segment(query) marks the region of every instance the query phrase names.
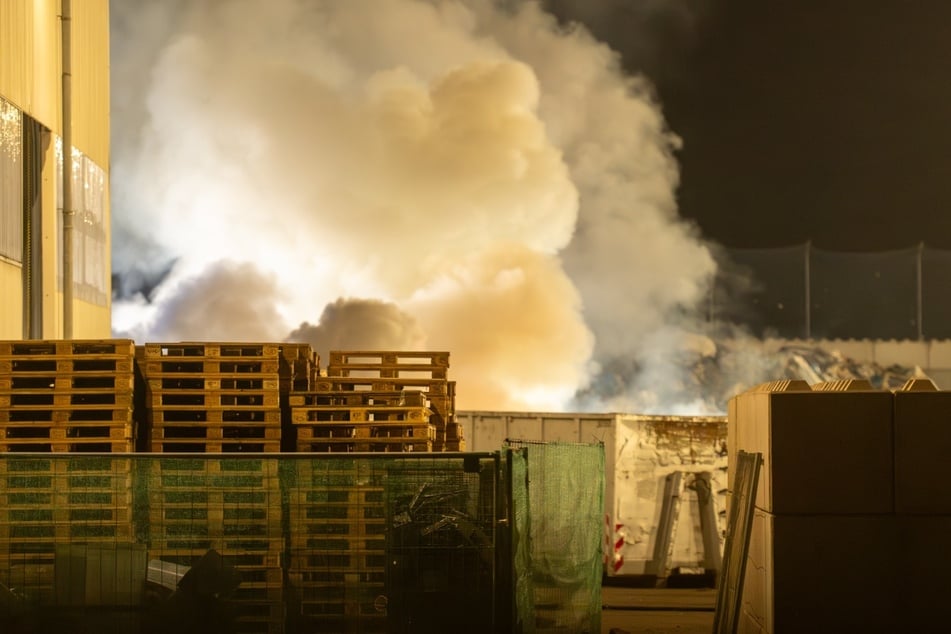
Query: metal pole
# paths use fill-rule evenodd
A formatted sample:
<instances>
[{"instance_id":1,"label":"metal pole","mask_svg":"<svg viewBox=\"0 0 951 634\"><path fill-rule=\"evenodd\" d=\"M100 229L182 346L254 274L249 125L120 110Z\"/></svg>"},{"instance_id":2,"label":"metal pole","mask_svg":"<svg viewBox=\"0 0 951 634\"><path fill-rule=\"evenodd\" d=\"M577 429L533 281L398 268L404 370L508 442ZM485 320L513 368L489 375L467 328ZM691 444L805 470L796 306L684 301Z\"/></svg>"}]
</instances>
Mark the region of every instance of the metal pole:
<instances>
[{"instance_id":1,"label":"metal pole","mask_svg":"<svg viewBox=\"0 0 951 634\"><path fill-rule=\"evenodd\" d=\"M62 137L63 159L63 281L63 339L73 339L73 228L74 214L72 188L72 169L71 80L71 0L61 0L62 60Z\"/></svg>"},{"instance_id":2,"label":"metal pole","mask_svg":"<svg viewBox=\"0 0 951 634\"><path fill-rule=\"evenodd\" d=\"M805 273L804 277L805 287L805 339L811 339L811 278L810 264L811 250L811 240L808 240L805 245L805 250L804 267Z\"/></svg>"},{"instance_id":3,"label":"metal pole","mask_svg":"<svg viewBox=\"0 0 951 634\"><path fill-rule=\"evenodd\" d=\"M916 273L916 312L917 336L919 341L924 340L923 329L923 259L924 243L920 242L917 250Z\"/></svg>"}]
</instances>

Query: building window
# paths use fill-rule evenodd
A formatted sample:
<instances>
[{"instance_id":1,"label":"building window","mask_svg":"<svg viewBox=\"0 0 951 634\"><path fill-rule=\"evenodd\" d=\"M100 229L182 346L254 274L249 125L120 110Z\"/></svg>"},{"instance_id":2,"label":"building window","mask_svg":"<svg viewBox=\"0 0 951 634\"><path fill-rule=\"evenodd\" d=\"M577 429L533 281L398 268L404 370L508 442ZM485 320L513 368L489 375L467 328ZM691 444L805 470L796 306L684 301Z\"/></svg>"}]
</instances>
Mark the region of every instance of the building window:
<instances>
[{"instance_id":1,"label":"building window","mask_svg":"<svg viewBox=\"0 0 951 634\"><path fill-rule=\"evenodd\" d=\"M0 99L0 256L20 263L23 256L23 169L22 144L22 116L20 111L10 103Z\"/></svg>"},{"instance_id":2,"label":"building window","mask_svg":"<svg viewBox=\"0 0 951 634\"><path fill-rule=\"evenodd\" d=\"M74 293L78 299L101 306L107 305L109 289L107 273L105 211L106 189L106 175L103 169L76 149L72 147L72 190L74 215L73 228L73 271ZM62 178L63 170L63 151L61 138L56 139L57 177L57 248L59 265L58 278L59 287L62 288L63 266L62 248L63 206Z\"/></svg>"}]
</instances>

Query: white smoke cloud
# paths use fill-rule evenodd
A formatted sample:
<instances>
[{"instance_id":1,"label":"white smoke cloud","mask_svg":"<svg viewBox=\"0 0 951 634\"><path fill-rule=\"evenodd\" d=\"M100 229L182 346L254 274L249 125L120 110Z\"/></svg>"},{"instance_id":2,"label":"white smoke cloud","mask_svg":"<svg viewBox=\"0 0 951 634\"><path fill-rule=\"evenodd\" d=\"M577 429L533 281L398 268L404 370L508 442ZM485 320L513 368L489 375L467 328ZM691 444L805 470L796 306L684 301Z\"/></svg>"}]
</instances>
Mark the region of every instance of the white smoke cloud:
<instances>
[{"instance_id":1,"label":"white smoke cloud","mask_svg":"<svg viewBox=\"0 0 951 634\"><path fill-rule=\"evenodd\" d=\"M660 331L676 347L680 320L701 302L714 266L708 250L676 215L676 144L645 80L624 76L615 53L580 29L564 30L533 1L502 9L489 0L213 0L153 3L113 2L113 210L117 221L115 266L120 274L137 256L121 244L147 236L176 266L148 301L115 299L117 327L141 340L202 339L263 340L323 336L338 342L340 320L371 324L367 310L400 315L405 332L382 341L450 351L459 409L518 407L557 410L588 385L592 370L630 356L639 375L650 374L652 356L641 353ZM627 378L612 394L626 409L637 410L640 391ZM135 20L138 9L170 9L163 19ZM362 307L359 320L349 308L354 302Z\"/></svg>"}]
</instances>

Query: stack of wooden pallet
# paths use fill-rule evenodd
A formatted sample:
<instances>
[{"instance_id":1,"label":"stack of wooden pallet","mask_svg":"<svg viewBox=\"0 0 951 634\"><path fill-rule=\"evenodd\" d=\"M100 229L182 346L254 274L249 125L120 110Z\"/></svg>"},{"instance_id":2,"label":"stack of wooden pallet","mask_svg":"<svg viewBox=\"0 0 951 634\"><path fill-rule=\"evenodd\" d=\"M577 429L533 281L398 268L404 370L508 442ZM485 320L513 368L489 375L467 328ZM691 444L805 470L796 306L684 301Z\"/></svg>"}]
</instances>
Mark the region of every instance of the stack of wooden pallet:
<instances>
[{"instance_id":1,"label":"stack of wooden pallet","mask_svg":"<svg viewBox=\"0 0 951 634\"><path fill-rule=\"evenodd\" d=\"M336 451L445 451L448 424L454 421L454 383L448 380L449 352L387 351L331 351L326 376L317 377L313 392L292 392L290 396L291 421L296 432L296 449L303 452Z\"/></svg>"},{"instance_id":2,"label":"stack of wooden pallet","mask_svg":"<svg viewBox=\"0 0 951 634\"><path fill-rule=\"evenodd\" d=\"M129 458L73 457L66 461L66 452L116 453L133 451L134 439L132 407L134 345L131 340L41 340L0 342L0 452L56 453L46 458L8 456L0 465L0 582L41 600L49 598L53 591L56 546L65 544L128 543L132 540L131 503L131 466Z\"/></svg>"},{"instance_id":3,"label":"stack of wooden pallet","mask_svg":"<svg viewBox=\"0 0 951 634\"><path fill-rule=\"evenodd\" d=\"M283 631L284 619L283 571L281 557L284 547L278 463L274 460L203 456L199 458L175 457L159 458L151 461L145 488L148 492L148 511L145 531L149 547L149 559L184 566L192 566L212 548L240 574L240 583L232 602L236 618L236 631L260 634L278 634Z\"/></svg>"},{"instance_id":4,"label":"stack of wooden pallet","mask_svg":"<svg viewBox=\"0 0 951 634\"><path fill-rule=\"evenodd\" d=\"M296 622L298 631L339 632L358 631L368 633L386 632L385 576L386 572L386 529L384 488L385 470L369 468L371 463L343 459L319 460L300 459L287 462L289 472L285 480L289 513L289 546L288 579L294 599L289 604L289 617Z\"/></svg>"},{"instance_id":5,"label":"stack of wooden pallet","mask_svg":"<svg viewBox=\"0 0 951 634\"><path fill-rule=\"evenodd\" d=\"M65 454L51 454L46 458L35 456L17 458L10 456L0 462L0 582L26 596L30 602L46 602L53 597L56 569L64 563L55 559L60 548L97 544L113 550L134 543L132 515L131 459L126 457L72 456L67 460Z\"/></svg>"},{"instance_id":6,"label":"stack of wooden pallet","mask_svg":"<svg viewBox=\"0 0 951 634\"><path fill-rule=\"evenodd\" d=\"M97 340L0 342L0 451L55 452L131 452L134 446L133 411L133 379L134 345L132 340Z\"/></svg>"},{"instance_id":7,"label":"stack of wooden pallet","mask_svg":"<svg viewBox=\"0 0 951 634\"><path fill-rule=\"evenodd\" d=\"M279 452L281 447L280 368L280 346L275 344L233 343L151 343L137 348L138 365L146 384L145 424L149 440L147 450L153 452Z\"/></svg>"}]
</instances>

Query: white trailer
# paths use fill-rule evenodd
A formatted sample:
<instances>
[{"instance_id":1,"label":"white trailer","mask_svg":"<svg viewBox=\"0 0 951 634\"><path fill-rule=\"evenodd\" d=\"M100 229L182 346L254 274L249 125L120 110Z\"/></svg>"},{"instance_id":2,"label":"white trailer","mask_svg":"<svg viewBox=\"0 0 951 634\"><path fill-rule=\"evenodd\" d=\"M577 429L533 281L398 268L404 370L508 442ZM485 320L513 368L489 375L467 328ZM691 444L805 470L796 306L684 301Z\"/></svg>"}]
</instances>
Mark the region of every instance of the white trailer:
<instances>
[{"instance_id":1,"label":"white trailer","mask_svg":"<svg viewBox=\"0 0 951 634\"><path fill-rule=\"evenodd\" d=\"M607 413L569 413L456 411L456 421L461 423L467 450L479 452L500 450L506 439L550 442L603 443L605 450L605 571L608 576L647 575L666 577L670 569L681 568L709 570L718 566L724 535L727 480L727 416L678 416Z\"/></svg>"}]
</instances>

